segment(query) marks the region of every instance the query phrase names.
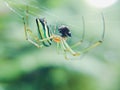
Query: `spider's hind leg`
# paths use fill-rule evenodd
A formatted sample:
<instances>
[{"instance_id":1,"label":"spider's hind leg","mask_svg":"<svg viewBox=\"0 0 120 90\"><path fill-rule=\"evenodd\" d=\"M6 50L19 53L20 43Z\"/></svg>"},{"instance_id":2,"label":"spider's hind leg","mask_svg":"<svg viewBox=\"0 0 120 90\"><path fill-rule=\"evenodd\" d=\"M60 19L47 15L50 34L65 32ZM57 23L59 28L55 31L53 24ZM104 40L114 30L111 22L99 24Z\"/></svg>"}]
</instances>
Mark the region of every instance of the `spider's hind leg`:
<instances>
[{"instance_id":1,"label":"spider's hind leg","mask_svg":"<svg viewBox=\"0 0 120 90\"><path fill-rule=\"evenodd\" d=\"M24 27L25 37L27 41L28 41L37 47L38 47L38 48L43 46L44 45L39 45L38 42L39 42L39 38L37 36L33 35L33 34L29 27L28 22L28 6L26 6L26 11L25 16L21 19L23 19ZM30 35L31 37L32 38L29 37ZM32 40L33 39L35 40Z\"/></svg>"},{"instance_id":2,"label":"spider's hind leg","mask_svg":"<svg viewBox=\"0 0 120 90\"><path fill-rule=\"evenodd\" d=\"M28 41L34 45L39 48L43 46L38 44L37 42L38 42L39 39L38 38L37 36L33 35L32 31L29 28L25 22L24 18L23 18L23 22L24 22L24 32L25 32L25 37L27 41ZM29 36L31 36L31 38ZM33 41L32 39L34 39ZM29 36L28 36L29 33ZM35 41L37 41L35 42ZM32 39L31 39L32 38ZM35 40L35 41L34 40Z\"/></svg>"},{"instance_id":3,"label":"spider's hind leg","mask_svg":"<svg viewBox=\"0 0 120 90\"><path fill-rule=\"evenodd\" d=\"M87 52L92 49L100 45L100 43L101 45L104 40L105 30L105 22L103 14L100 15L102 15L103 27L103 32L101 40L100 40L96 42L90 46L86 48L79 52L76 52L73 50L72 49L63 38L63 44L64 44L66 48L65 47L66 51L68 51L74 56L78 56L82 54L83 53ZM77 43L76 43L74 47L78 46L80 42L79 42Z\"/></svg>"}]
</instances>

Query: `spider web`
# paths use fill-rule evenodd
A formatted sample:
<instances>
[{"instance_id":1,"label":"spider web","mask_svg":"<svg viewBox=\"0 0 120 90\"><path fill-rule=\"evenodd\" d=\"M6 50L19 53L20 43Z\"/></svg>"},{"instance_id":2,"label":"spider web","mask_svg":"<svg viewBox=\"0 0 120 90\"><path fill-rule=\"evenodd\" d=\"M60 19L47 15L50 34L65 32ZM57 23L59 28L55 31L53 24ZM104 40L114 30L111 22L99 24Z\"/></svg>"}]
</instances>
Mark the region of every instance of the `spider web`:
<instances>
[{"instance_id":1,"label":"spider web","mask_svg":"<svg viewBox=\"0 0 120 90\"><path fill-rule=\"evenodd\" d=\"M44 12L45 13L49 14L48 11L47 13L47 8L43 8L38 7L37 3L39 3L35 0L30 0L28 1L24 0L20 0L22 1L18 0L17 1L15 0L5 0L5 3L8 8L13 12L19 16L21 19L26 13L26 7L28 6L29 13L28 14L33 17L42 17L43 15L42 14L44 10ZM46 10L45 10L43 9L46 9Z\"/></svg>"},{"instance_id":2,"label":"spider web","mask_svg":"<svg viewBox=\"0 0 120 90\"><path fill-rule=\"evenodd\" d=\"M43 6L40 1L41 0L6 0L4 1L7 7L13 12L21 18L25 15L26 6L28 6L29 13L28 13L31 17L36 18L47 18L47 22L48 20L51 24L51 22L64 24L71 27L79 29L82 29L79 27L84 27L82 25L82 20L81 15L79 19L81 20L77 21L79 20L74 20L74 16L72 14L71 15L69 11L65 11L64 9L66 8L59 9L58 11L58 9L54 9L44 4ZM75 23L79 23L79 26L77 24Z\"/></svg>"}]
</instances>

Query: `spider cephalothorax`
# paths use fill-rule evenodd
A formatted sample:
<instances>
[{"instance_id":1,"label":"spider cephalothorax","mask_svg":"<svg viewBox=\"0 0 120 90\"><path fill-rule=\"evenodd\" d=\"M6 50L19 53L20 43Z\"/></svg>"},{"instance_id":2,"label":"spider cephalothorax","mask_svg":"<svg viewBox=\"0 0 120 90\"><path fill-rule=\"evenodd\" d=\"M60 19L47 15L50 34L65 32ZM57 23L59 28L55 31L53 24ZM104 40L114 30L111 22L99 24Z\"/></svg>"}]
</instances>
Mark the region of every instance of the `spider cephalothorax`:
<instances>
[{"instance_id":1,"label":"spider cephalothorax","mask_svg":"<svg viewBox=\"0 0 120 90\"><path fill-rule=\"evenodd\" d=\"M58 30L60 34L61 32L61 37L71 37L71 33L68 27L67 27L63 25L59 27Z\"/></svg>"}]
</instances>

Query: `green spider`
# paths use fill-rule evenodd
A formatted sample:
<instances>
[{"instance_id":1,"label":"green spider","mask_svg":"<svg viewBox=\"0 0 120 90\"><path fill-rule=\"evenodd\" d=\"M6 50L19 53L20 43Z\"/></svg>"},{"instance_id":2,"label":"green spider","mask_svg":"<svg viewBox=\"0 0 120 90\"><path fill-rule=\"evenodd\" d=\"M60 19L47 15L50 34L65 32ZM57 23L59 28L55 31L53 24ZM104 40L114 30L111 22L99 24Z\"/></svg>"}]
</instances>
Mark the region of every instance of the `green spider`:
<instances>
[{"instance_id":1,"label":"green spider","mask_svg":"<svg viewBox=\"0 0 120 90\"><path fill-rule=\"evenodd\" d=\"M57 29L60 34L61 35L57 35L55 31L57 30L52 30L55 32L53 32L50 30L48 25L47 24L47 20L46 22L45 18L36 18L36 22L37 26L38 36L33 35L33 34L30 28L29 29L28 20L28 10L26 10L26 15L27 16L23 17L24 25L25 34L26 40L27 40L34 45L39 48L43 47L47 47L51 46L52 42L58 43L57 44L58 49L61 45L62 50L63 48L65 59L68 59L68 56L67 58L66 52L70 52L72 54L70 55L77 56L78 56L82 54L83 53L87 52L92 49L96 47L102 43L104 38L105 30L105 22L103 14L100 15L102 15L103 25L103 30L102 39L94 43L90 46L78 52L76 52L72 49L78 46L80 46L80 45L83 41L83 39L71 46L67 43L67 39L72 36L70 31L68 27L64 25L59 26L58 29ZM30 36L27 35L31 35L32 37L32 39L28 37ZM83 26L84 24L84 18L83 20ZM84 37L84 32L83 35Z\"/></svg>"}]
</instances>

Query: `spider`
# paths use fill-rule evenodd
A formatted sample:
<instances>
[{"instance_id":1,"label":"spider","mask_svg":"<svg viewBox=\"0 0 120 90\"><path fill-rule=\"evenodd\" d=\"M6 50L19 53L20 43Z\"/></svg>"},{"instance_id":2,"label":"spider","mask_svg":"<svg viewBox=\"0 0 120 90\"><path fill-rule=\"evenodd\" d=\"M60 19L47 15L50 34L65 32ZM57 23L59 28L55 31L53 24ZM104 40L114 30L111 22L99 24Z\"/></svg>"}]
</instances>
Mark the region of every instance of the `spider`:
<instances>
[{"instance_id":1,"label":"spider","mask_svg":"<svg viewBox=\"0 0 120 90\"><path fill-rule=\"evenodd\" d=\"M58 29L57 29L60 35L56 34L55 30L56 31L55 29L53 33L51 30L50 30L46 20L44 19L46 18L36 18L36 22L37 26L38 36L36 36L34 35L29 27L28 22L28 8L26 11L26 14L24 18L23 16L24 28L26 40L33 44L34 45L39 48L43 47L47 47L51 46L52 42L53 42L57 43L57 47L61 46L61 47L63 50L65 59L69 59L68 58L66 54L66 52L70 52L72 54L70 55L77 56L78 56L82 54L83 53L87 52L92 49L96 47L102 43L104 38L105 30L105 22L103 14L100 15L102 15L103 25L103 32L101 40L96 41L96 42L84 49L79 52L76 52L72 49L75 47L81 46L80 45L83 41L83 39L76 43L71 46L67 43L67 39L70 37L72 37L72 35L69 28L67 26L63 25L59 26ZM28 35L32 36L32 39L28 37L30 36ZM84 18L83 20L83 26L84 24Z\"/></svg>"}]
</instances>

